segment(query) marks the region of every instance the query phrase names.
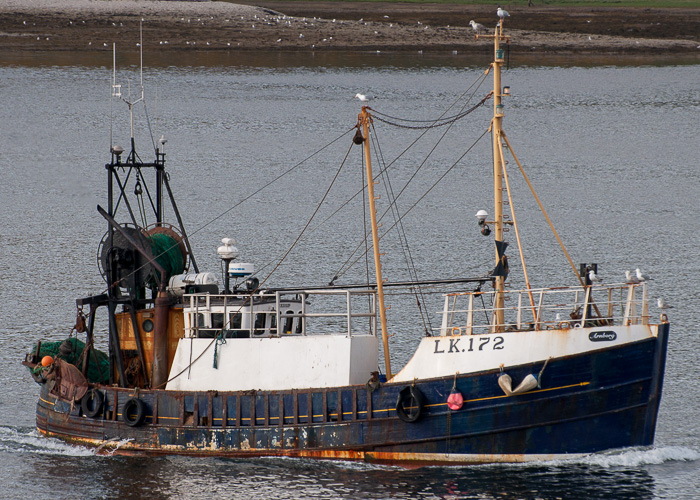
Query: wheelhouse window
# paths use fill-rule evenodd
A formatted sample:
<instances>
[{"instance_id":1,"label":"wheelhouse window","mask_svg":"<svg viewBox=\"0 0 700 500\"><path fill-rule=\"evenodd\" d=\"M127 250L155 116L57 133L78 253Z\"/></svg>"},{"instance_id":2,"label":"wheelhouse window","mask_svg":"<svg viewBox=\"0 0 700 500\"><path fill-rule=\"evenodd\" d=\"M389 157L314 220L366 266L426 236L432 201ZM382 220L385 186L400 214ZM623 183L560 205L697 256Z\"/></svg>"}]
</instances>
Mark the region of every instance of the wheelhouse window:
<instances>
[{"instance_id":1,"label":"wheelhouse window","mask_svg":"<svg viewBox=\"0 0 700 500\"><path fill-rule=\"evenodd\" d=\"M291 334L292 332L294 318L292 317L287 317L285 318L284 319L284 326L283 333L287 334ZM290 310L289 310L284 314L290 315L294 314L294 311Z\"/></svg>"},{"instance_id":2,"label":"wheelhouse window","mask_svg":"<svg viewBox=\"0 0 700 500\"><path fill-rule=\"evenodd\" d=\"M257 335L263 335L265 332L265 325L267 314L265 313L258 313L255 315L254 334Z\"/></svg>"}]
</instances>

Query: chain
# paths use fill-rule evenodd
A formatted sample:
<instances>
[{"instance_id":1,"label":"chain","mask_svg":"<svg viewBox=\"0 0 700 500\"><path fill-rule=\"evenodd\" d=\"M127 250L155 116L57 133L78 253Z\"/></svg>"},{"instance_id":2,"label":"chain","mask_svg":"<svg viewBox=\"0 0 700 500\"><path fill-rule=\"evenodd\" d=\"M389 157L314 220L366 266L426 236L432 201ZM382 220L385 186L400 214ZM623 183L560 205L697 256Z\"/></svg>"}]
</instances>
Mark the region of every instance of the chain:
<instances>
[{"instance_id":1,"label":"chain","mask_svg":"<svg viewBox=\"0 0 700 500\"><path fill-rule=\"evenodd\" d=\"M398 123L390 120L398 120L406 122L411 122L416 123L421 121L419 120L412 120L399 118L384 114L370 108L373 113L371 117L383 123L400 128L409 129L430 129L452 124L468 115L483 105L486 101L492 97L493 92L491 92L478 103L471 108L464 112L449 118L444 119L438 122L438 120L430 121L428 125L407 125Z\"/></svg>"}]
</instances>

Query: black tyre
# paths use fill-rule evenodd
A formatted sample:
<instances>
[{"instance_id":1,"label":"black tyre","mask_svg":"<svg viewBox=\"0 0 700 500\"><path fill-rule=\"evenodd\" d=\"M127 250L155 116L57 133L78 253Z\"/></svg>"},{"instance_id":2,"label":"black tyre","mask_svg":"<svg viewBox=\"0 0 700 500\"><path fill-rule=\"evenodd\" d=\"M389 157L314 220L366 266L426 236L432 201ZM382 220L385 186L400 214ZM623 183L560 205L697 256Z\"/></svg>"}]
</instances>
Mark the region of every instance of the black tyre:
<instances>
[{"instance_id":1,"label":"black tyre","mask_svg":"<svg viewBox=\"0 0 700 500\"><path fill-rule=\"evenodd\" d=\"M103 408L104 402L104 394L100 391L96 389L90 389L83 397L81 401L81 407L83 414L88 417L93 418L100 414Z\"/></svg>"},{"instance_id":2,"label":"black tyre","mask_svg":"<svg viewBox=\"0 0 700 500\"><path fill-rule=\"evenodd\" d=\"M421 391L416 386L410 386L404 388L399 392L396 409L397 414L402 421L409 423L416 422L421 416L424 403L424 397Z\"/></svg>"},{"instance_id":3,"label":"black tyre","mask_svg":"<svg viewBox=\"0 0 700 500\"><path fill-rule=\"evenodd\" d=\"M122 420L128 425L132 427L140 426L144 422L146 414L146 408L145 404L141 399L135 398L130 398L124 405L122 411Z\"/></svg>"}]
</instances>

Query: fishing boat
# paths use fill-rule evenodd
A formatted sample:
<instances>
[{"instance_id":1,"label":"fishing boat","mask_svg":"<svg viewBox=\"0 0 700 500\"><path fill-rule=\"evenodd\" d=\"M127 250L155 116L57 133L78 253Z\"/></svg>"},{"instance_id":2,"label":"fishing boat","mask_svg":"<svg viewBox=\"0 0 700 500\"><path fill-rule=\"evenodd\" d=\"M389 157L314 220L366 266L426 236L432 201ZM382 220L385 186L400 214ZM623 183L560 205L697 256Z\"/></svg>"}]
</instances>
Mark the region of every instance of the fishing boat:
<instances>
[{"instance_id":1,"label":"fishing boat","mask_svg":"<svg viewBox=\"0 0 700 500\"><path fill-rule=\"evenodd\" d=\"M200 272L165 169L164 140L157 145L153 162L143 162L136 152L132 121L130 152L111 146L106 208L97 207L108 228L98 247L99 269L108 286L102 293L78 298L75 331L68 339L37 342L23 361L40 387L35 423L40 434L111 453L246 457L275 456L354 460L408 465L519 462L569 457L618 448L652 445L662 391L669 327L665 309L653 323L645 277L632 275L616 284L601 284L595 264L576 264L564 249L574 283L537 289L531 285L521 253L525 287L518 291L507 286L510 270L506 251L510 234L521 245L507 168L506 153L514 160L531 190L531 184L503 129L503 99L509 92L501 83L506 37L502 17L493 35L479 35L493 40L493 61L485 73L493 75L493 90L473 109L490 101L495 208L492 216L480 209L473 228L495 241L495 263L476 278L393 283L384 280L369 131L381 114L363 104L351 138L364 163L375 275L368 283L274 288L268 276L257 275L254 264L240 261L235 241L224 237L217 251L224 273ZM411 358L394 372L387 331L387 314L400 314L385 306L385 291L392 286L416 288L431 283L449 284L436 328L423 334ZM153 224L140 222L137 212L152 209ZM115 79L112 95L134 105L123 97ZM165 222L166 205L175 223Z\"/></svg>"}]
</instances>

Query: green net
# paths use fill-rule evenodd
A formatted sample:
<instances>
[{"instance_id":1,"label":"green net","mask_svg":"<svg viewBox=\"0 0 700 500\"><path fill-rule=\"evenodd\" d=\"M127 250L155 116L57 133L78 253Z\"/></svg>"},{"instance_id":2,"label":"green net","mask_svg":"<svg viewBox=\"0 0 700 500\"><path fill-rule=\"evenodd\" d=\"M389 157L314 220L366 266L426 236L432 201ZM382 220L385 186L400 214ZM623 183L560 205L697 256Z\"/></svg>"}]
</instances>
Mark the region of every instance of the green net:
<instances>
[{"instance_id":1,"label":"green net","mask_svg":"<svg viewBox=\"0 0 700 500\"><path fill-rule=\"evenodd\" d=\"M50 342L43 342L40 347L39 356L40 361L45 356L50 356L55 359L60 358L82 370L81 356L85 347L85 343L76 338L69 338L62 341ZM109 382L109 358L105 353L94 348L90 354L87 376L87 380L92 383L100 383L105 384ZM33 370L37 372L43 368L39 365ZM32 353L36 353L36 344L32 348Z\"/></svg>"},{"instance_id":2,"label":"green net","mask_svg":"<svg viewBox=\"0 0 700 500\"><path fill-rule=\"evenodd\" d=\"M155 256L156 261L165 269L166 273L167 279L174 275L180 274L184 271L185 265L185 260L179 244L174 238L166 234L156 233L148 236L151 246L152 255ZM156 283L150 283L152 287Z\"/></svg>"}]
</instances>

